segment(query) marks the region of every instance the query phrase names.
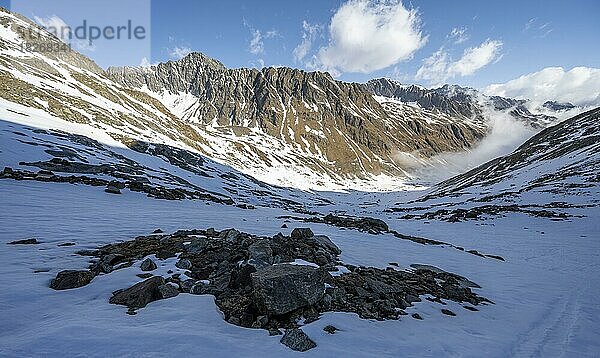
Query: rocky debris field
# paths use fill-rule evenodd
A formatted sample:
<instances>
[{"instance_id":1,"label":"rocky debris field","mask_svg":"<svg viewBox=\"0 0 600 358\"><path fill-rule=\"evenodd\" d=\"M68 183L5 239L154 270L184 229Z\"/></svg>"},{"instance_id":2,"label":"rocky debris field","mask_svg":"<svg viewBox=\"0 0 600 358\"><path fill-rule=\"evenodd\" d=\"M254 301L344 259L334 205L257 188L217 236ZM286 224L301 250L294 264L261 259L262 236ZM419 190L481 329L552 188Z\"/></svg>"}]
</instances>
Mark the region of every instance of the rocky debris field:
<instances>
[{"instance_id":1,"label":"rocky debris field","mask_svg":"<svg viewBox=\"0 0 600 358\"><path fill-rule=\"evenodd\" d=\"M70 161L60 158L54 158L50 160L28 163L22 161L19 165L33 166L42 168L36 172L5 167L0 174L0 179L29 180L87 185L94 186L104 186L107 193L114 194L121 194L121 190L126 188L135 192L142 192L153 198L171 200L194 199L203 200L232 206L234 202L231 198L219 197L209 193L196 190L195 191L182 188L170 188L150 183L147 179L133 175L126 175L122 173L118 173L116 168L109 164L95 165ZM91 176L81 175L58 175L54 172L98 175L105 174L121 178L124 180L108 180ZM245 203L240 206L249 207Z\"/></svg>"},{"instance_id":2,"label":"rocky debris field","mask_svg":"<svg viewBox=\"0 0 600 358\"><path fill-rule=\"evenodd\" d=\"M130 287L114 291L109 303L126 306L130 315L154 301L174 297L180 294L213 295L226 321L237 326L268 330L271 335L282 335L281 342L292 349L302 351L313 348L317 345L300 329L301 325L318 320L322 313L331 311L357 313L361 318L378 320L397 319L408 314L404 310L424 298L442 304L447 300L462 303L467 310L477 310L475 306L492 302L471 290L480 286L463 277L429 265L412 265L410 270L401 270L396 263L384 269L372 267L359 267L343 263L339 258L341 251L327 236L316 235L308 228L295 228L289 237L279 233L271 237L261 237L231 229L219 231L210 228L205 230L182 230L168 235L157 229L152 235L138 237L133 240L103 246L93 250L77 251L78 254L92 257L88 269L60 271L50 284L53 289L62 290L85 286L98 275L104 275L126 267L139 266L141 281ZM161 261L176 257L175 267L165 277L152 274ZM332 326L325 331L334 334L338 330ZM413 319L423 319L416 312Z\"/></svg>"},{"instance_id":3,"label":"rocky debris field","mask_svg":"<svg viewBox=\"0 0 600 358\"><path fill-rule=\"evenodd\" d=\"M429 211L419 214L404 214L401 219L433 220L435 219L450 222L458 222L472 220L484 220L488 217L493 216L501 216L507 213L521 213L535 217L540 217L549 218L553 220L564 220L573 216L566 213L546 209L542 206L535 206L531 205L523 206L513 204L509 205L486 205L469 208L445 209L441 209L434 211ZM386 212L398 212L409 211L409 209L399 208L386 209ZM543 209L538 209L540 207Z\"/></svg>"},{"instance_id":4,"label":"rocky debris field","mask_svg":"<svg viewBox=\"0 0 600 358\"><path fill-rule=\"evenodd\" d=\"M316 223L321 223L341 228L358 230L364 232L375 235L380 234L390 234L399 239L411 241L423 245L439 245L449 247L475 255L505 261L501 256L490 254L485 254L481 253L476 250L471 250L445 242L403 234L389 228L386 222L380 219L365 217L340 216L331 214L323 216L297 217L298 216L280 216L279 219L290 219L298 221Z\"/></svg>"}]
</instances>

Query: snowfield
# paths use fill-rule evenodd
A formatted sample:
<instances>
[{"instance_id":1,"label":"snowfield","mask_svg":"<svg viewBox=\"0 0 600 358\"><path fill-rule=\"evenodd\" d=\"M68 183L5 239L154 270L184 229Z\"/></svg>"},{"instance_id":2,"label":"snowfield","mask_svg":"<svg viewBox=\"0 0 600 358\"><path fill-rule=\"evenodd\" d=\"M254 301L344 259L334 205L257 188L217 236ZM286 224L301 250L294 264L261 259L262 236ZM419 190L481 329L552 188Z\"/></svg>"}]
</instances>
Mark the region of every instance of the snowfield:
<instances>
[{"instance_id":1,"label":"snowfield","mask_svg":"<svg viewBox=\"0 0 600 358\"><path fill-rule=\"evenodd\" d=\"M5 356L170 356L179 354L220 356L297 355L278 342L281 337L269 337L267 331L241 328L225 322L210 296L180 295L175 298L153 302L134 316L125 314L125 308L107 303L111 292L139 281L135 274L140 272L137 265L98 277L87 286L73 290L55 291L48 288L49 281L62 269L82 269L87 267L87 257L75 255L75 251L148 234L159 227L168 233L182 228L235 227L250 233L269 236L281 231L287 235L294 226L311 227L315 233L328 235L342 250L341 258L345 263L385 267L392 261L405 268L414 263L430 264L467 277L483 287L476 292L494 301L495 305L479 306L480 312L470 312L451 302L444 306L424 300L406 311L419 313L425 320L419 321L406 316L398 321L366 321L353 314L329 313L302 328L319 346L304 354L311 356L494 356L595 356L599 350L600 334L597 321L599 310L596 300L600 292L599 208L584 210L587 217L558 221L516 214L480 222L449 223L440 221L399 220L392 214L378 214L397 231L443 241L479 251L504 256L505 262L468 254L448 247L428 246L397 239L390 235L374 235L317 224L291 223L288 229L281 229L283 209L260 208L250 211L228 206L194 201L169 201L153 199L126 190L120 197L104 193L101 189L78 185L2 180L0 186L2 201L0 262L2 266L0 301L0 355ZM6 242L31 237L43 242L38 245L8 246ZM321 329L329 323L341 330L332 336ZM456 317L443 316L439 310L444 307L456 312ZM403 193L385 194L402 201ZM75 242L76 246L58 247L63 242ZM167 260L160 271L174 264Z\"/></svg>"}]
</instances>

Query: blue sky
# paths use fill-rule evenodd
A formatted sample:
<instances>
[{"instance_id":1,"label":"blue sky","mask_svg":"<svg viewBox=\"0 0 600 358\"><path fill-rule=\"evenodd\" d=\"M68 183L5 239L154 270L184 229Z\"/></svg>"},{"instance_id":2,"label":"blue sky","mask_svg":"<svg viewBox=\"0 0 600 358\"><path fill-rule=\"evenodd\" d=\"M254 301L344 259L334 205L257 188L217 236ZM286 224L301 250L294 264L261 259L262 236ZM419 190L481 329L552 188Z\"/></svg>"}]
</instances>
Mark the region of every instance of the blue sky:
<instances>
[{"instance_id":1,"label":"blue sky","mask_svg":"<svg viewBox=\"0 0 600 358\"><path fill-rule=\"evenodd\" d=\"M83 52L104 67L111 65L139 65L144 56L151 64L173 59L190 50L202 52L219 60L229 67L256 67L276 65L333 71L340 80L362 82L375 77L392 77L401 81L431 85L447 82L481 88L493 83L503 83L519 76L555 66L563 67L567 71L577 66L600 69L600 27L597 17L600 12L600 1L465 1L445 2L437 1L387 2L387 7L366 0L350 2L321 0L289 1L258 1L251 3L230 0L218 1L179 1L153 0L150 6L141 6L147 0L137 0L137 5L124 1L116 2L111 13L121 18L146 19L146 12L151 12L149 44L127 44L126 48L98 48ZM53 15L66 18L71 14L84 12L83 1L53 1L27 8L23 5L24 1L13 1L14 10L22 10L27 17L47 18ZM383 34L364 25L359 19L363 15L379 21L391 21L391 29ZM354 38L345 38L348 29L355 29L355 23L363 25L356 34L370 53L357 53L361 48L347 48ZM293 52L303 40L303 33L311 42L302 60ZM332 20L343 7L347 16L338 15L337 34L330 31ZM396 30L402 23L403 14L410 17L412 28ZM86 8L107 2L87 1ZM419 34L411 46L406 36ZM7 6L7 0L0 0L0 5ZM106 17L99 16L100 21L106 21Z\"/></svg>"}]
</instances>

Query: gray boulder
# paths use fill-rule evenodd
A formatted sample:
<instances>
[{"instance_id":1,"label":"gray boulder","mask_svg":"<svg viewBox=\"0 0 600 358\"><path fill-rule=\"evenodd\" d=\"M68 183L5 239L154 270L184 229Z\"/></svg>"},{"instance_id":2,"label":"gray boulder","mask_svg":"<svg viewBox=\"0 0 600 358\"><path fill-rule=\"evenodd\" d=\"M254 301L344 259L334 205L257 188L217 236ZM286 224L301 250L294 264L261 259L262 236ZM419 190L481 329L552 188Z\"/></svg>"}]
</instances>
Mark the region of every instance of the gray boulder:
<instances>
[{"instance_id":1,"label":"gray boulder","mask_svg":"<svg viewBox=\"0 0 600 358\"><path fill-rule=\"evenodd\" d=\"M316 303L322 299L324 294L324 276L322 272L312 267L308 266L285 264L281 264L263 268L251 274L251 278L255 303L261 312L271 315L280 315L288 313L300 308L312 305Z\"/></svg>"},{"instance_id":2,"label":"gray boulder","mask_svg":"<svg viewBox=\"0 0 600 358\"><path fill-rule=\"evenodd\" d=\"M310 228L295 228L291 233L291 235L290 235L292 239L298 239L309 238L315 235L313 233Z\"/></svg>"},{"instance_id":3,"label":"gray boulder","mask_svg":"<svg viewBox=\"0 0 600 358\"><path fill-rule=\"evenodd\" d=\"M105 192L113 194L121 194L121 193L120 189L117 186L110 184L106 187Z\"/></svg>"},{"instance_id":4,"label":"gray boulder","mask_svg":"<svg viewBox=\"0 0 600 358\"><path fill-rule=\"evenodd\" d=\"M219 238L224 239L228 241L235 241L240 234L241 233L237 230L232 228L233 229L227 229L220 232L219 237Z\"/></svg>"},{"instance_id":5,"label":"gray boulder","mask_svg":"<svg viewBox=\"0 0 600 358\"><path fill-rule=\"evenodd\" d=\"M155 276L136 284L124 290L118 292L110 298L109 303L123 305L132 308L143 308L149 303L163 298L163 294L159 288L161 286L165 284L165 282L163 278L159 276Z\"/></svg>"},{"instance_id":6,"label":"gray boulder","mask_svg":"<svg viewBox=\"0 0 600 358\"><path fill-rule=\"evenodd\" d=\"M191 261L187 259L181 259L177 261L175 265L176 267L184 270L188 270L191 269L192 265Z\"/></svg>"},{"instance_id":7,"label":"gray boulder","mask_svg":"<svg viewBox=\"0 0 600 358\"><path fill-rule=\"evenodd\" d=\"M283 336L280 341L283 344L293 350L302 352L307 351L317 346L315 342L299 328L295 328L293 329L288 329Z\"/></svg>"},{"instance_id":8,"label":"gray boulder","mask_svg":"<svg viewBox=\"0 0 600 358\"><path fill-rule=\"evenodd\" d=\"M171 298L176 296L179 294L179 290L174 286L172 285L167 283L158 287L158 289L161 295L161 298L164 299Z\"/></svg>"},{"instance_id":9,"label":"gray boulder","mask_svg":"<svg viewBox=\"0 0 600 358\"><path fill-rule=\"evenodd\" d=\"M142 271L152 271L156 269L157 267L157 266L154 261L149 258L147 258L141 263L140 267Z\"/></svg>"},{"instance_id":10,"label":"gray boulder","mask_svg":"<svg viewBox=\"0 0 600 358\"><path fill-rule=\"evenodd\" d=\"M76 288L84 286L90 283L94 276L92 272L85 270L65 270L58 273L55 279L53 279L49 287L56 290L62 290Z\"/></svg>"},{"instance_id":11,"label":"gray boulder","mask_svg":"<svg viewBox=\"0 0 600 358\"><path fill-rule=\"evenodd\" d=\"M257 268L262 268L273 264L273 250L268 239L263 239L254 243L248 247L250 262L250 264Z\"/></svg>"}]
</instances>

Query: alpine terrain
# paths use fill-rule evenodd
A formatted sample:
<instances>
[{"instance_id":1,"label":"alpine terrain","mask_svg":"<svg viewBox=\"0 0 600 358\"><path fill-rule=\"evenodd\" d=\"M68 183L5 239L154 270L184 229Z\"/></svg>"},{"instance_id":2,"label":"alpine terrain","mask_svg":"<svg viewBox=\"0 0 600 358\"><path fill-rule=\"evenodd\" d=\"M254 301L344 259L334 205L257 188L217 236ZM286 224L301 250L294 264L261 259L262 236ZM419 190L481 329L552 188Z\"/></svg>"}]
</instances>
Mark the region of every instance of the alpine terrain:
<instances>
[{"instance_id":1,"label":"alpine terrain","mask_svg":"<svg viewBox=\"0 0 600 358\"><path fill-rule=\"evenodd\" d=\"M323 71L309 71L287 67L231 68L202 53L192 52L175 60L135 67L102 67L76 50L46 51L21 45L33 40L58 48L64 42L28 18L0 7L0 268L0 356L291 356L301 352L313 356L519 356L596 356L600 350L599 307L600 279L600 111L554 99L536 107L527 99L492 95L457 84L427 87L378 77L365 83L344 82Z\"/></svg>"}]
</instances>

